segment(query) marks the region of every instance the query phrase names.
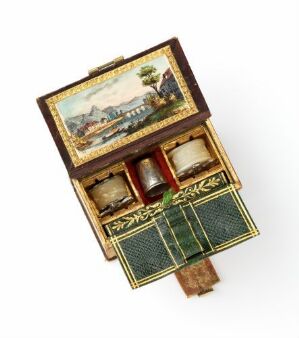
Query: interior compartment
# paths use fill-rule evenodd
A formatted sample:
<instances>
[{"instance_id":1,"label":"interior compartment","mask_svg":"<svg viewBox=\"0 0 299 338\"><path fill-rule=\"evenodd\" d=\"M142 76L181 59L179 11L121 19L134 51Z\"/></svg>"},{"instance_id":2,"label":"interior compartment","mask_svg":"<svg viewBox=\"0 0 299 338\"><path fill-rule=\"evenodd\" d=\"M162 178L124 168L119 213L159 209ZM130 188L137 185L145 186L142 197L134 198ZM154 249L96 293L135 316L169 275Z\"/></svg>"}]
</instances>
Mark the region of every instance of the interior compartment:
<instances>
[{"instance_id":1,"label":"interior compartment","mask_svg":"<svg viewBox=\"0 0 299 338\"><path fill-rule=\"evenodd\" d=\"M153 197L146 196L138 175L136 166L139 161L143 159L148 157L152 157L156 162L159 167L162 174L165 180L168 184L170 189L174 190L175 192L180 191L176 181L164 156L162 152L161 148L156 148L151 152L145 154L130 161L126 161L126 165L133 183L139 194L145 206L162 198L163 194L158 195Z\"/></svg>"},{"instance_id":2,"label":"interior compartment","mask_svg":"<svg viewBox=\"0 0 299 338\"><path fill-rule=\"evenodd\" d=\"M153 197L147 196L143 188L138 174L136 165L140 160L151 157L155 160L162 174L170 189L176 192L196 182L216 173L224 170L220 157L215 146L202 125L198 127L175 137L152 150L134 158L106 168L84 178L80 182L85 192L92 211L95 214L101 225L106 224L131 212L135 211L144 206L152 203L163 198L163 193ZM214 160L206 166L199 172L189 177L181 179L175 174L174 166L168 156L169 152L179 146L197 138L203 139L207 149ZM128 190L128 195L133 198L132 203L122 208L102 217L94 201L90 194L90 190L95 186L110 177L120 175L125 180Z\"/></svg>"},{"instance_id":3,"label":"interior compartment","mask_svg":"<svg viewBox=\"0 0 299 338\"><path fill-rule=\"evenodd\" d=\"M207 134L202 126L196 128L183 134L171 139L170 141L164 143L161 147L161 151L168 166L172 174L175 179L177 186L181 189L193 184L198 181L223 170L224 170L220 160L220 157L215 146L212 141ZM203 166L198 172L194 173L187 177L178 177L174 165L172 161L169 157L169 153L174 149L186 143L196 139L203 139L206 147L212 158L211 162Z\"/></svg>"},{"instance_id":4,"label":"interior compartment","mask_svg":"<svg viewBox=\"0 0 299 338\"><path fill-rule=\"evenodd\" d=\"M108 167L107 169L103 170L85 178L81 180L82 185L88 196L90 201L91 207L94 212L100 220L103 225L117 218L135 210L144 205L143 204L139 194L132 182L131 177L126 166L124 162L122 162L114 166ZM124 179L128 191L128 195L133 199L132 202L124 207L114 211L106 215L101 216L100 212L93 199L90 192L93 187L107 179L112 177L116 175L120 176Z\"/></svg>"}]
</instances>

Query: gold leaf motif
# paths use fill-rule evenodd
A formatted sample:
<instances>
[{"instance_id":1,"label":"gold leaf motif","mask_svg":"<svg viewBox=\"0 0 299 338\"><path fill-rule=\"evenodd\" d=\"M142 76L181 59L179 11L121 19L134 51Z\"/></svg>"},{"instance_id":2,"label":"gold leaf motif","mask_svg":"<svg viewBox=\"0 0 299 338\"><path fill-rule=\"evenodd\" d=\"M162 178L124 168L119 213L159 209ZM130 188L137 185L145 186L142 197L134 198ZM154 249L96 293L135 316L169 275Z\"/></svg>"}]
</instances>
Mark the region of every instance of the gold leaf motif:
<instances>
[{"instance_id":1,"label":"gold leaf motif","mask_svg":"<svg viewBox=\"0 0 299 338\"><path fill-rule=\"evenodd\" d=\"M110 226L112 230L118 231L125 228L129 227L139 222L145 221L155 216L171 206L180 204L191 201L202 193L207 192L216 187L220 184L221 180L219 177L214 177L204 180L173 195L171 202L165 206L162 202L157 202L139 210L133 214L123 217L119 220L113 222Z\"/></svg>"}]
</instances>

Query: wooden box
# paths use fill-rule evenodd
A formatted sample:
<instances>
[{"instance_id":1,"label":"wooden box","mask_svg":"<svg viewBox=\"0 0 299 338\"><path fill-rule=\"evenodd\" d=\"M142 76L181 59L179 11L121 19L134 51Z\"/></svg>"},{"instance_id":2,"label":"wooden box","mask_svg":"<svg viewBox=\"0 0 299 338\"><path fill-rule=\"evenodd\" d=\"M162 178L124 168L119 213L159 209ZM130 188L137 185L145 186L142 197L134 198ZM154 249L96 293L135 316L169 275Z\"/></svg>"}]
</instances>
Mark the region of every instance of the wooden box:
<instances>
[{"instance_id":1,"label":"wooden box","mask_svg":"<svg viewBox=\"0 0 299 338\"><path fill-rule=\"evenodd\" d=\"M174 38L127 59L120 58L90 71L89 76L37 99L40 108L64 162L75 191L107 260L118 257L133 288L141 286L256 235L258 232L237 192L241 184L210 121L210 112L178 40ZM177 175L176 168L170 157L171 151L195 139L202 139L211 158L208 165L192 168L191 173L181 176ZM125 183L130 203L107 213L100 210L91 194L91 189L114 176L120 176ZM136 167L138 161L146 157L153 157L170 189L156 197L148 197L143 189ZM181 211L185 222L176 219ZM188 214L191 207L195 214Z\"/></svg>"}]
</instances>

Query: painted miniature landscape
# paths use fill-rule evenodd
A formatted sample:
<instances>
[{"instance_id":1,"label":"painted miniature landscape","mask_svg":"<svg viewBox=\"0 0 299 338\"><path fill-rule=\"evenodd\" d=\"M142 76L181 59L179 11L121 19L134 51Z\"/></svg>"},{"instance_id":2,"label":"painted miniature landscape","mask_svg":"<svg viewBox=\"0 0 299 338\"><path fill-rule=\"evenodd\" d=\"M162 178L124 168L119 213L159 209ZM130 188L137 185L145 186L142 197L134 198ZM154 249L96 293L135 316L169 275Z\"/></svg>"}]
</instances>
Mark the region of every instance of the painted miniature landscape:
<instances>
[{"instance_id":1,"label":"painted miniature landscape","mask_svg":"<svg viewBox=\"0 0 299 338\"><path fill-rule=\"evenodd\" d=\"M59 102L57 106L65 125L76 148L79 153L86 153L132 134L155 123L163 120L179 112L187 106L180 88L170 66L166 57L162 56L149 62L108 80L98 84L75 95L73 95Z\"/></svg>"}]
</instances>

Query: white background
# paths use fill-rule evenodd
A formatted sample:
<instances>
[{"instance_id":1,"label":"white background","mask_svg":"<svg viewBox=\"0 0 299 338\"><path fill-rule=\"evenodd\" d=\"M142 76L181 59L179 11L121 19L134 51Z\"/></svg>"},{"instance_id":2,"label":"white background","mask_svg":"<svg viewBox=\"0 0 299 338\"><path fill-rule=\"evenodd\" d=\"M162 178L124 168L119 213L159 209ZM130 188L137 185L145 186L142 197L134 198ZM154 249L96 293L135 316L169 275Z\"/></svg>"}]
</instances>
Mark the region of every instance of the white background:
<instances>
[{"instance_id":1,"label":"white background","mask_svg":"<svg viewBox=\"0 0 299 338\"><path fill-rule=\"evenodd\" d=\"M299 173L298 150L298 93L299 85L298 56L298 2L294 1L95 1L1 1L0 16L1 49L0 61L1 111L0 115L1 167L0 204L1 208L0 247L0 337L131 337L299 337L299 277L298 248L299 224L298 177ZM212 120L243 184L241 193L262 235L212 258L221 279L214 292L203 297L186 299L173 275L134 291L130 288L118 262L105 262L96 240L73 192L64 166L36 103L35 98L85 76L88 69L120 55L127 57L172 37L178 36L213 115Z\"/></svg>"}]
</instances>

